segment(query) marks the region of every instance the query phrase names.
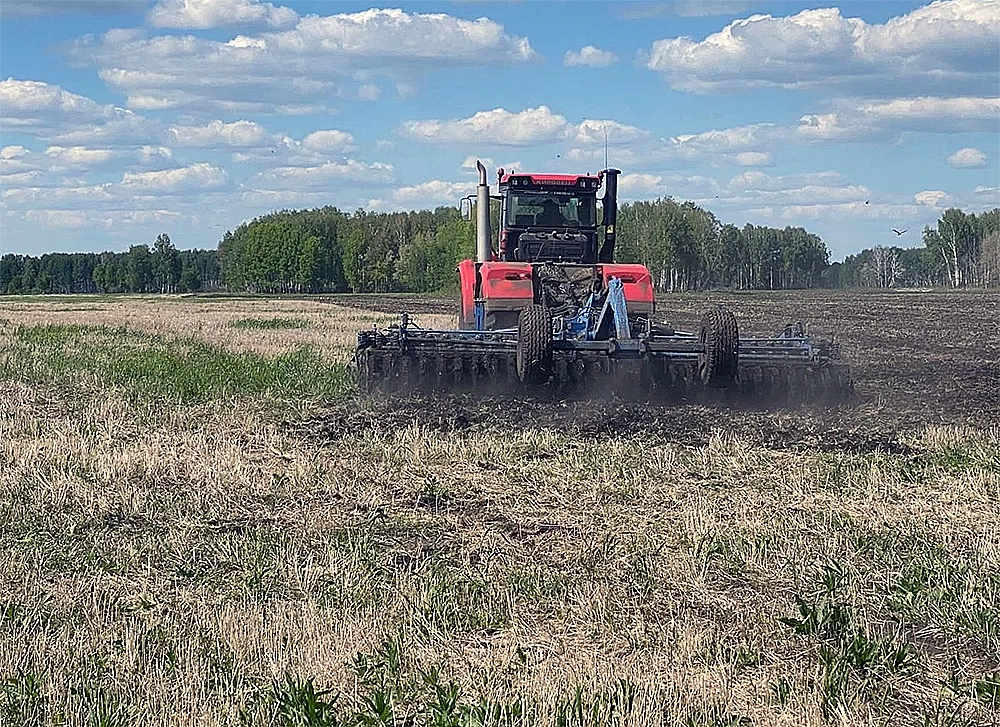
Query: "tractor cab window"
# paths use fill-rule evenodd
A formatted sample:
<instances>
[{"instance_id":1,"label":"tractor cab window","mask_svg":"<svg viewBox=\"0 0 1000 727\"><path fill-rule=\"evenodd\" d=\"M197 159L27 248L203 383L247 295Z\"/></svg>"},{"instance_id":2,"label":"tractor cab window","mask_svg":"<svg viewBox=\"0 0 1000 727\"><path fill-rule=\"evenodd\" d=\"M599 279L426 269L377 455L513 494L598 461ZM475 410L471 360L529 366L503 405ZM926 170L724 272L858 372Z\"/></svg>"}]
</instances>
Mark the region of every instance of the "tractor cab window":
<instances>
[{"instance_id":1,"label":"tractor cab window","mask_svg":"<svg viewBox=\"0 0 1000 727\"><path fill-rule=\"evenodd\" d=\"M508 226L527 227L543 226L564 227L593 227L596 223L596 200L594 196L549 192L509 192L506 208L506 222Z\"/></svg>"}]
</instances>

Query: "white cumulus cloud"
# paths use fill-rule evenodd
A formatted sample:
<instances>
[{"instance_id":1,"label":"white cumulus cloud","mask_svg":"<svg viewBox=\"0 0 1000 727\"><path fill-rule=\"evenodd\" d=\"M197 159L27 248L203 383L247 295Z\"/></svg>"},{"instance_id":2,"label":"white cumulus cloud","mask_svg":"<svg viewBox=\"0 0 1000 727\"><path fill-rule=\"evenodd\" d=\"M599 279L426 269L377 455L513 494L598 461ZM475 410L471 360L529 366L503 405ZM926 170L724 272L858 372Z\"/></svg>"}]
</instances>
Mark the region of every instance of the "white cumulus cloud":
<instances>
[{"instance_id":1,"label":"white cumulus cloud","mask_svg":"<svg viewBox=\"0 0 1000 727\"><path fill-rule=\"evenodd\" d=\"M436 119L404 122L397 131L402 135L422 141L437 144L465 143L524 146L564 141L580 144L603 145L606 133L610 144L624 144L648 137L648 133L636 127L609 120L584 119L578 124L571 123L564 116L555 113L546 105L514 112L501 108L478 112L467 118L447 120Z\"/></svg>"},{"instance_id":2,"label":"white cumulus cloud","mask_svg":"<svg viewBox=\"0 0 1000 727\"><path fill-rule=\"evenodd\" d=\"M50 209L46 210L29 210L23 216L28 222L41 227L79 229L86 227L90 221L85 211L69 209Z\"/></svg>"},{"instance_id":3,"label":"white cumulus cloud","mask_svg":"<svg viewBox=\"0 0 1000 727\"><path fill-rule=\"evenodd\" d=\"M354 137L349 133L344 131L330 129L332 130L320 130L309 134L303 139L302 144L308 150L322 153L341 152L351 150L354 145Z\"/></svg>"},{"instance_id":4,"label":"white cumulus cloud","mask_svg":"<svg viewBox=\"0 0 1000 727\"><path fill-rule=\"evenodd\" d=\"M1000 97L930 97L900 98L858 105L856 113L871 120L890 121L898 128L917 128L922 130L934 125L943 126L943 130L979 130L996 127L1000 119Z\"/></svg>"},{"instance_id":5,"label":"white cumulus cloud","mask_svg":"<svg viewBox=\"0 0 1000 727\"><path fill-rule=\"evenodd\" d=\"M20 145L12 145L1 148L0 150L0 161L5 161L17 159L24 157L29 153L27 149Z\"/></svg>"},{"instance_id":6,"label":"white cumulus cloud","mask_svg":"<svg viewBox=\"0 0 1000 727\"><path fill-rule=\"evenodd\" d=\"M951 166L958 169L969 168L981 168L987 166L987 160L985 155L980 149L969 147L957 150L947 158L947 163Z\"/></svg>"},{"instance_id":7,"label":"white cumulus cloud","mask_svg":"<svg viewBox=\"0 0 1000 727\"><path fill-rule=\"evenodd\" d=\"M98 40L83 38L69 50L75 61L95 65L102 80L128 96L131 108L152 109L184 108L224 110L231 113L276 112L288 114L321 113L336 99L352 97L377 98L376 77L385 77L399 89L416 89L415 83L424 72L461 67L517 65L538 58L527 39L505 33L503 26L489 19L467 20L449 15L409 13L399 9L372 9L363 12L300 17L286 29L239 35L227 41L195 36L164 35L148 37L142 32L108 32ZM266 5L237 1L238 7L262 8Z\"/></svg>"},{"instance_id":8,"label":"white cumulus cloud","mask_svg":"<svg viewBox=\"0 0 1000 727\"><path fill-rule=\"evenodd\" d=\"M341 162L328 162L314 166L292 166L280 167L260 173L255 180L255 187L271 190L306 190L314 188L330 188L333 183L340 181L348 181L371 184L382 184L392 180L394 173L392 165L378 162L369 164L358 160L349 159Z\"/></svg>"},{"instance_id":9,"label":"white cumulus cloud","mask_svg":"<svg viewBox=\"0 0 1000 727\"><path fill-rule=\"evenodd\" d=\"M60 86L38 81L8 78L0 82L0 126L7 132L18 132L68 145L84 145L102 142L150 140L155 137L155 129L146 119L129 110L106 104L99 104L87 97L67 91Z\"/></svg>"},{"instance_id":10,"label":"white cumulus cloud","mask_svg":"<svg viewBox=\"0 0 1000 727\"><path fill-rule=\"evenodd\" d=\"M754 87L866 89L884 91L980 91L995 87L997 39L1000 34L1000 0L942 0L873 26L861 19L842 16L838 8L808 9L787 17L757 15L737 20L701 41L686 36L655 41L645 57L647 67L663 74L673 87L696 92L730 92Z\"/></svg>"},{"instance_id":11,"label":"white cumulus cloud","mask_svg":"<svg viewBox=\"0 0 1000 727\"><path fill-rule=\"evenodd\" d=\"M648 132L637 127L610 120L585 119L577 125L568 127L567 135L572 143L587 145L603 145L606 139L609 144L617 145L627 144L643 140L650 137Z\"/></svg>"},{"instance_id":12,"label":"white cumulus cloud","mask_svg":"<svg viewBox=\"0 0 1000 727\"><path fill-rule=\"evenodd\" d=\"M619 187L619 192L623 199L637 199L664 194L663 176L647 173L627 173L620 176L618 181Z\"/></svg>"},{"instance_id":13,"label":"white cumulus cloud","mask_svg":"<svg viewBox=\"0 0 1000 727\"><path fill-rule=\"evenodd\" d=\"M219 187L226 183L226 175L223 170L211 164L202 162L188 166L158 171L140 172L125 172L121 182L122 188L137 191L160 192L179 192L199 189Z\"/></svg>"},{"instance_id":14,"label":"white cumulus cloud","mask_svg":"<svg viewBox=\"0 0 1000 727\"><path fill-rule=\"evenodd\" d=\"M852 184L837 172L829 171L790 175L771 175L758 171L748 171L732 178L727 185L727 197L729 202L738 202L745 205L779 207L791 205L802 206L814 205L849 204L863 205L871 196L870 190L863 185Z\"/></svg>"},{"instance_id":15,"label":"white cumulus cloud","mask_svg":"<svg viewBox=\"0 0 1000 727\"><path fill-rule=\"evenodd\" d=\"M732 161L740 154L770 155L762 150L788 139L790 134L787 128L765 123L719 129L713 129L691 134L681 134L666 138L657 138L647 133L625 135L624 144L612 153L610 163L633 169L667 165L689 165L707 158L722 157ZM575 160L603 163L604 152L603 144L593 143L590 147L572 146L565 156ZM770 165L765 156L743 156L744 162L757 161L761 166ZM602 137L597 136L592 142L602 142ZM611 135L611 140L614 145L615 136Z\"/></svg>"},{"instance_id":16,"label":"white cumulus cloud","mask_svg":"<svg viewBox=\"0 0 1000 727\"><path fill-rule=\"evenodd\" d=\"M140 148L138 153L140 161L144 164L149 164L164 160L171 160L174 154L170 148L162 146L145 145Z\"/></svg>"},{"instance_id":17,"label":"white cumulus cloud","mask_svg":"<svg viewBox=\"0 0 1000 727\"><path fill-rule=\"evenodd\" d=\"M74 206L82 212L89 212L95 203L107 202L115 199L111 184L95 185L52 187L25 187L5 189L2 197L6 202L25 206L32 205L37 205L43 208L64 207L68 208Z\"/></svg>"},{"instance_id":18,"label":"white cumulus cloud","mask_svg":"<svg viewBox=\"0 0 1000 727\"><path fill-rule=\"evenodd\" d=\"M806 115L800 118L795 134L803 140L822 141L850 141L886 138L902 131L942 133L989 131L995 129L1000 118L1000 98L984 97L925 97L899 98L865 102L843 99L837 101L838 110L828 113Z\"/></svg>"},{"instance_id":19,"label":"white cumulus cloud","mask_svg":"<svg viewBox=\"0 0 1000 727\"><path fill-rule=\"evenodd\" d=\"M432 180L415 185L398 188L393 191L393 199L400 203L413 203L417 202L436 203L445 203L456 205L459 199L470 193L470 186L468 182L450 182L438 180Z\"/></svg>"},{"instance_id":20,"label":"white cumulus cloud","mask_svg":"<svg viewBox=\"0 0 1000 727\"><path fill-rule=\"evenodd\" d=\"M264 142L267 136L266 129L254 121L242 120L230 123L225 123L219 120L214 120L203 126L189 126L177 125L170 127L169 131L178 145L184 147L206 147L213 148L221 146L240 147L255 146Z\"/></svg>"},{"instance_id":21,"label":"white cumulus cloud","mask_svg":"<svg viewBox=\"0 0 1000 727\"><path fill-rule=\"evenodd\" d=\"M917 204L933 207L940 207L951 202L952 197L949 193L939 190L925 190L914 195L914 199Z\"/></svg>"},{"instance_id":22,"label":"white cumulus cloud","mask_svg":"<svg viewBox=\"0 0 1000 727\"><path fill-rule=\"evenodd\" d=\"M298 16L296 12L286 7L277 7L270 3L264 3L257 0L163 0L150 11L149 18L150 24L156 27L183 29L208 29L232 25L262 25L273 28L287 27L296 23Z\"/></svg>"},{"instance_id":23,"label":"white cumulus cloud","mask_svg":"<svg viewBox=\"0 0 1000 727\"><path fill-rule=\"evenodd\" d=\"M365 206L369 209L377 211L394 211L432 208L443 205L458 206L459 200L475 191L474 183L467 181L428 180L420 183L394 188L388 196L369 199Z\"/></svg>"},{"instance_id":24,"label":"white cumulus cloud","mask_svg":"<svg viewBox=\"0 0 1000 727\"><path fill-rule=\"evenodd\" d=\"M51 146L44 152L55 164L78 167L86 167L106 163L114 157L114 152L109 149L92 149L81 146L68 147L56 146Z\"/></svg>"},{"instance_id":25,"label":"white cumulus cloud","mask_svg":"<svg viewBox=\"0 0 1000 727\"><path fill-rule=\"evenodd\" d=\"M512 145L528 145L555 141L562 137L569 125L565 117L553 113L546 105L514 113L502 108L477 112L471 117L461 119L412 121L404 122L398 130L405 136L422 141L441 144L464 143Z\"/></svg>"},{"instance_id":26,"label":"white cumulus cloud","mask_svg":"<svg viewBox=\"0 0 1000 727\"><path fill-rule=\"evenodd\" d=\"M618 60L616 55L608 51L605 51L591 45L586 45L578 51L571 50L566 52L563 61L563 65L568 66L601 67L606 67L612 65Z\"/></svg>"},{"instance_id":27,"label":"white cumulus cloud","mask_svg":"<svg viewBox=\"0 0 1000 727\"><path fill-rule=\"evenodd\" d=\"M735 157L736 163L741 166L749 167L758 166L771 166L774 162L772 153L766 152L747 151L737 153Z\"/></svg>"}]
</instances>

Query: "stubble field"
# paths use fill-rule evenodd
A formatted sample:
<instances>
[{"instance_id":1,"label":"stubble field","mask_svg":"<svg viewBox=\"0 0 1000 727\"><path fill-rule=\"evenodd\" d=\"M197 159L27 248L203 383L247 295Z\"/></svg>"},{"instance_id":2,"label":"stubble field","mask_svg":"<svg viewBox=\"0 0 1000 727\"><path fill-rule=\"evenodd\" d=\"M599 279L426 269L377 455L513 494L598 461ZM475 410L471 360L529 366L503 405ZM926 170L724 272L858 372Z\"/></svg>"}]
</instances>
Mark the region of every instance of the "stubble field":
<instances>
[{"instance_id":1,"label":"stubble field","mask_svg":"<svg viewBox=\"0 0 1000 727\"><path fill-rule=\"evenodd\" d=\"M1000 725L1000 297L995 294L813 293L664 296L659 313L677 327L692 326L708 303L729 304L747 332L767 333L800 319L817 332L837 333L856 373L857 398L836 408L735 409L720 403L665 407L654 403L470 397L371 399L355 394L348 368L355 332L410 309L424 326L451 326L453 302L445 299L3 298L0 305L0 724L501 725Z\"/></svg>"}]
</instances>

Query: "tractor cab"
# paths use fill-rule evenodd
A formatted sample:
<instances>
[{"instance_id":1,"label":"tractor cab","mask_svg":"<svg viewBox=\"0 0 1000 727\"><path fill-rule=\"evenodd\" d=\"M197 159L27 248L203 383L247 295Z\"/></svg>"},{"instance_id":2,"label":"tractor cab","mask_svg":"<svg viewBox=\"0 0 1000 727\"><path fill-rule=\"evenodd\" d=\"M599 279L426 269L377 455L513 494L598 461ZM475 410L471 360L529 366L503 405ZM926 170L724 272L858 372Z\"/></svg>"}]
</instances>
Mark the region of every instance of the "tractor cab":
<instances>
[{"instance_id":1,"label":"tractor cab","mask_svg":"<svg viewBox=\"0 0 1000 727\"><path fill-rule=\"evenodd\" d=\"M506 262L563 262L583 264L598 263L599 251L597 209L597 193L604 175L506 174L501 169L498 174L501 210L498 258Z\"/></svg>"},{"instance_id":2,"label":"tractor cab","mask_svg":"<svg viewBox=\"0 0 1000 727\"><path fill-rule=\"evenodd\" d=\"M637 316L647 316L653 309L652 281L644 265L614 264L618 169L607 169L597 174L535 174L498 172L498 195L490 195L485 166L478 162L480 178L476 196L477 257L458 264L462 297L459 329L496 330L516 327L522 309L532 305L544 305L554 311L582 306L594 292L603 303L612 277L623 285L624 304ZM499 235L491 235L490 200L500 200ZM602 215L598 221L597 196L603 186Z\"/></svg>"}]
</instances>

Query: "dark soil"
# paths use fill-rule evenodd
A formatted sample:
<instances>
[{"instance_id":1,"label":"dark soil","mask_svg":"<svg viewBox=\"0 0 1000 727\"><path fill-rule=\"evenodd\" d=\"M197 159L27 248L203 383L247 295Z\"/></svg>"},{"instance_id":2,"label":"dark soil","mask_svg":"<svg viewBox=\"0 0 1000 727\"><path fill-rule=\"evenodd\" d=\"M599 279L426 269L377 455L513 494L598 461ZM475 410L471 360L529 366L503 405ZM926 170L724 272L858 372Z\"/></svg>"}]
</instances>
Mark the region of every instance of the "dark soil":
<instances>
[{"instance_id":1,"label":"dark soil","mask_svg":"<svg viewBox=\"0 0 1000 727\"><path fill-rule=\"evenodd\" d=\"M830 451L907 453L908 447L899 440L900 433L928 424L962 424L979 427L1000 426L1000 296L995 293L905 292L850 293L823 291L731 294L680 294L660 297L657 316L671 325L693 330L705 309L720 302L735 312L743 334L768 334L781 330L787 322L803 321L813 335L836 337L853 369L856 391L854 399L837 407L811 408L806 405L776 408L736 406L720 402L688 404L602 400L555 400L516 395L506 397L445 394L431 397L358 397L301 426L312 438L333 439L374 429L394 430L414 424L447 432L496 427L505 431L541 427L578 436L600 438L634 435L693 446L704 445L713 434L730 432L772 448ZM400 303L418 322L421 314L454 311L457 302L447 299L348 296L330 302L378 310L401 310Z\"/></svg>"},{"instance_id":2,"label":"dark soil","mask_svg":"<svg viewBox=\"0 0 1000 727\"><path fill-rule=\"evenodd\" d=\"M492 429L507 432L541 428L577 437L598 441L625 436L641 436L644 440L675 443L693 447L705 446L713 435L729 433L772 449L791 450L844 451L854 453L880 452L906 454L912 449L898 439L898 433L886 422L873 427L864 417L852 416L850 410L811 410L777 411L743 410L705 405L669 406L594 400L561 402L523 397L479 398L469 395L444 394L436 396L417 396L377 399L359 398L299 424L301 434L325 443L374 431L393 432L414 425L431 430L454 433Z\"/></svg>"}]
</instances>

